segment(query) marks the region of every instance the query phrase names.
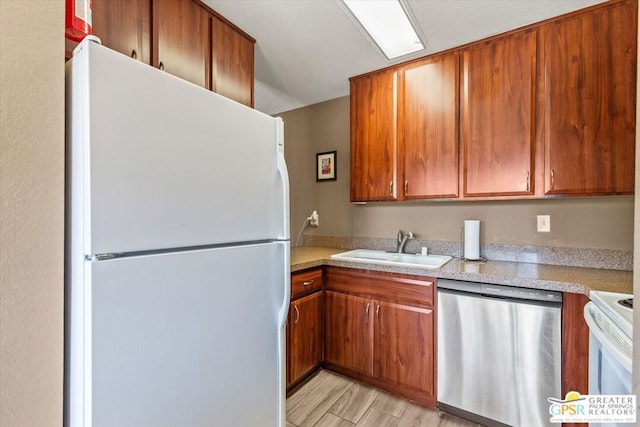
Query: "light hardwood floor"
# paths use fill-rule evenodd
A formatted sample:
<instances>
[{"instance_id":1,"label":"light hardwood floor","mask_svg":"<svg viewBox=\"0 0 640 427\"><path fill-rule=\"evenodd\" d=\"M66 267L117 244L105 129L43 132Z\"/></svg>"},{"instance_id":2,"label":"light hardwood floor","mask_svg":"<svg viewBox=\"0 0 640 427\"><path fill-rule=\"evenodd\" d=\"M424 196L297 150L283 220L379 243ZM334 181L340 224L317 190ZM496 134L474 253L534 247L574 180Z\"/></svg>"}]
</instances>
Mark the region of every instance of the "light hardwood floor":
<instances>
[{"instance_id":1,"label":"light hardwood floor","mask_svg":"<svg viewBox=\"0 0 640 427\"><path fill-rule=\"evenodd\" d=\"M470 427L478 425L443 412L427 409L372 387L368 386L327 370L321 370L287 399L287 427L410 427Z\"/></svg>"}]
</instances>

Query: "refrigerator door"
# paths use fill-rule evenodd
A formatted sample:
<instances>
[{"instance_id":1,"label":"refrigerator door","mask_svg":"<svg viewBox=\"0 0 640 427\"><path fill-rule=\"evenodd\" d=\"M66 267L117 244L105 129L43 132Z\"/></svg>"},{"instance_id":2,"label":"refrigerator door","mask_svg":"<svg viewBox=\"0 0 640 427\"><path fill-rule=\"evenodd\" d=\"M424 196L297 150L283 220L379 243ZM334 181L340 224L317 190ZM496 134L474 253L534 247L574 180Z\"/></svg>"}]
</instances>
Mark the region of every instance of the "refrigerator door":
<instances>
[{"instance_id":1,"label":"refrigerator door","mask_svg":"<svg viewBox=\"0 0 640 427\"><path fill-rule=\"evenodd\" d=\"M288 242L273 243L126 258L85 263L86 285L72 288L72 298L77 300L74 325L71 338L70 425L87 427L138 426L174 427L203 426L284 426L285 387L284 382L284 324L288 309L289 291Z\"/></svg>"},{"instance_id":2,"label":"refrigerator door","mask_svg":"<svg viewBox=\"0 0 640 427\"><path fill-rule=\"evenodd\" d=\"M82 236L83 254L123 253L165 248L178 248L204 245L288 238L288 178L284 161L282 120L261 113L97 44L87 39L76 52L67 69L67 113L70 136L69 162L71 169L69 184L72 205L70 223L74 229L72 234Z\"/></svg>"}]
</instances>

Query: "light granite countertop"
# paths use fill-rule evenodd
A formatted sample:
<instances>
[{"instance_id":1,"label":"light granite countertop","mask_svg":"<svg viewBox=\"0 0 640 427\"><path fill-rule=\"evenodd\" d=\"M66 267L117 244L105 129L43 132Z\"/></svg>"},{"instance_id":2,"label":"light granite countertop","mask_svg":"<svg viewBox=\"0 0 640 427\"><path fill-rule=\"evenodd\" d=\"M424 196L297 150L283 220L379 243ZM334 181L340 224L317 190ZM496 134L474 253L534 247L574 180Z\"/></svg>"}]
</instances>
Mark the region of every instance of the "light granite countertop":
<instances>
[{"instance_id":1,"label":"light granite countertop","mask_svg":"<svg viewBox=\"0 0 640 427\"><path fill-rule=\"evenodd\" d=\"M588 295L591 290L625 293L629 294L633 293L633 273L629 271L547 265L541 264L500 261L466 262L458 258L453 259L439 269L429 269L382 265L333 259L331 255L346 251L343 249L316 247L301 247L291 249L291 271L294 272L325 265L410 274L449 279L558 291Z\"/></svg>"}]
</instances>

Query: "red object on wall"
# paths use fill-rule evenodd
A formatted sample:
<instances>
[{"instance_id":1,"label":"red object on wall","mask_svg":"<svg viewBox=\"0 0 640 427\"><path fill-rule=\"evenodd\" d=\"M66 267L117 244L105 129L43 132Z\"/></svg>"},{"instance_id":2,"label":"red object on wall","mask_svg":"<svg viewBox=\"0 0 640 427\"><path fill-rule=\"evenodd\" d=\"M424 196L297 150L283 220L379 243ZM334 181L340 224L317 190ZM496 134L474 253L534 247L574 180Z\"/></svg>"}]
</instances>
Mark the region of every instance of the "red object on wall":
<instances>
[{"instance_id":1,"label":"red object on wall","mask_svg":"<svg viewBox=\"0 0 640 427\"><path fill-rule=\"evenodd\" d=\"M80 42L86 35L92 34L92 0L66 0L65 9L65 37L71 40Z\"/></svg>"}]
</instances>

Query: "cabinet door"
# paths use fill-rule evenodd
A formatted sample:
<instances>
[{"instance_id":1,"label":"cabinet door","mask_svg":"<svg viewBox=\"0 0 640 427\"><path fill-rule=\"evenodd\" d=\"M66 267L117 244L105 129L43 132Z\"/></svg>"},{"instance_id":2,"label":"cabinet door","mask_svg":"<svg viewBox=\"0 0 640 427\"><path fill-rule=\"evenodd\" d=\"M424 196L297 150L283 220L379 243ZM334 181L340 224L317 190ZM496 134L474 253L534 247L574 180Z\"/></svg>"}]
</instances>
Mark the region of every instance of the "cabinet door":
<instances>
[{"instance_id":1,"label":"cabinet door","mask_svg":"<svg viewBox=\"0 0 640 427\"><path fill-rule=\"evenodd\" d=\"M458 196L459 161L458 140L458 53L452 53L424 60L401 68L399 74L398 119L398 130L401 173L404 177L401 193L404 199L444 198L454 198Z\"/></svg>"},{"instance_id":2,"label":"cabinet door","mask_svg":"<svg viewBox=\"0 0 640 427\"><path fill-rule=\"evenodd\" d=\"M540 135L544 139L545 155L545 193L582 195L601 194L632 194L634 189L637 22L637 2L630 1L613 5L543 26L540 31L541 41L541 58L540 82L544 115Z\"/></svg>"},{"instance_id":3,"label":"cabinet door","mask_svg":"<svg viewBox=\"0 0 640 427\"><path fill-rule=\"evenodd\" d=\"M526 31L493 40L484 44L471 47L462 53L461 128L464 196L528 195L533 193L535 149L535 99L536 35L535 31Z\"/></svg>"},{"instance_id":4,"label":"cabinet door","mask_svg":"<svg viewBox=\"0 0 640 427\"><path fill-rule=\"evenodd\" d=\"M211 35L212 45L212 90L222 95L251 107L253 107L254 56L254 41L244 36L227 23L216 16L212 16Z\"/></svg>"},{"instance_id":5,"label":"cabinet door","mask_svg":"<svg viewBox=\"0 0 640 427\"><path fill-rule=\"evenodd\" d=\"M93 34L99 37L103 45L148 64L150 64L151 45L150 34L151 8L151 0L92 0L92 14Z\"/></svg>"},{"instance_id":6,"label":"cabinet door","mask_svg":"<svg viewBox=\"0 0 640 427\"><path fill-rule=\"evenodd\" d=\"M373 372L373 315L374 309L372 300L366 298L328 291L326 295L325 305L326 309L325 346L325 360L333 364L372 376Z\"/></svg>"},{"instance_id":7,"label":"cabinet door","mask_svg":"<svg viewBox=\"0 0 640 427\"><path fill-rule=\"evenodd\" d=\"M322 360L322 315L323 311L322 302L322 292L316 292L316 293L295 301L291 303L291 314L289 320L291 329L290 342L290 382L293 382L315 368Z\"/></svg>"},{"instance_id":8,"label":"cabinet door","mask_svg":"<svg viewBox=\"0 0 640 427\"><path fill-rule=\"evenodd\" d=\"M153 44L152 65L163 69L169 73L206 88L210 87L210 26L209 14L201 7L191 0L153 0Z\"/></svg>"},{"instance_id":9,"label":"cabinet door","mask_svg":"<svg viewBox=\"0 0 640 427\"><path fill-rule=\"evenodd\" d=\"M430 396L434 396L435 356L435 344L434 313L432 309L376 301L375 327L375 375L387 382L423 391Z\"/></svg>"},{"instance_id":10,"label":"cabinet door","mask_svg":"<svg viewBox=\"0 0 640 427\"><path fill-rule=\"evenodd\" d=\"M397 193L397 177L396 168L397 154L396 131L396 71L390 70L351 79L351 201L374 201L395 200Z\"/></svg>"}]
</instances>

